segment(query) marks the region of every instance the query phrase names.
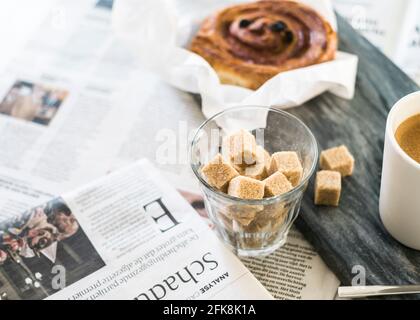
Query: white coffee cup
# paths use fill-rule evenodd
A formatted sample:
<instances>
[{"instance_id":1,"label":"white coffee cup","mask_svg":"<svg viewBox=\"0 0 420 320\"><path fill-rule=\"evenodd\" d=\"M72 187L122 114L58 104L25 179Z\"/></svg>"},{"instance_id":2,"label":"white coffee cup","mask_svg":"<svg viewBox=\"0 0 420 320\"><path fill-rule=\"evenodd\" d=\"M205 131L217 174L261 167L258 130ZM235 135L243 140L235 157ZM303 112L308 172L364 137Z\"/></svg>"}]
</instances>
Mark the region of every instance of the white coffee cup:
<instances>
[{"instance_id":1,"label":"white coffee cup","mask_svg":"<svg viewBox=\"0 0 420 320\"><path fill-rule=\"evenodd\" d=\"M412 115L420 114L420 91L407 95L397 102L393 107L389 113L386 126L382 174L379 207L381 219L385 227L392 236L404 245L415 249L420 250L420 164L405 153L399 145L395 137L395 133L399 125Z\"/></svg>"}]
</instances>

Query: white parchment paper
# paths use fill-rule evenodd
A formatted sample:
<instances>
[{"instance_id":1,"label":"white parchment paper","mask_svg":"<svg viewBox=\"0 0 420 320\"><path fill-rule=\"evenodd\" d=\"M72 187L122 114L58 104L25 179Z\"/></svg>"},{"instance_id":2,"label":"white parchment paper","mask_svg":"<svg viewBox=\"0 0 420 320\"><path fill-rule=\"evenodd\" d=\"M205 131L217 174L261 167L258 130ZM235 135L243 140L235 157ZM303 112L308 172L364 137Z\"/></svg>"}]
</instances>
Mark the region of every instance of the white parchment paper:
<instances>
[{"instance_id":1,"label":"white parchment paper","mask_svg":"<svg viewBox=\"0 0 420 320\"><path fill-rule=\"evenodd\" d=\"M144 67L160 75L165 81L182 90L200 94L202 98L202 110L205 116L209 117L229 107L244 105L255 105L274 106L282 109L299 105L323 92L328 91L343 98L349 99L353 98L357 68L357 56L342 52L338 52L336 59L332 61L290 71L281 73L269 80L256 91L236 86L221 84L215 70L200 56L186 49L188 45L204 18L217 10L233 4L245 3L251 1L225 0L118 0L114 3L113 16L113 27L115 32L134 53ZM330 22L336 30L336 21L330 0L301 0L314 8Z\"/></svg>"}]
</instances>

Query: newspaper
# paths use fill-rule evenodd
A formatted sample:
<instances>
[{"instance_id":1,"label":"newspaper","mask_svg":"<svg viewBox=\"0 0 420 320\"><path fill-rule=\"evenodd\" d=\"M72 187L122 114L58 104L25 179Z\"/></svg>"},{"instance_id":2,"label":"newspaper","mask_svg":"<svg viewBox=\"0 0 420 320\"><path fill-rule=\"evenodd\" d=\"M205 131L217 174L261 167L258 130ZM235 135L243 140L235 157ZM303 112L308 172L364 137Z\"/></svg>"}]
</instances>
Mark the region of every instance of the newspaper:
<instances>
[{"instance_id":1,"label":"newspaper","mask_svg":"<svg viewBox=\"0 0 420 320\"><path fill-rule=\"evenodd\" d=\"M160 177L159 173L146 161L141 161L122 170L107 176L80 189L57 198L23 213L14 219L0 221L1 293L3 297L26 299L37 299L42 298L76 300L121 299L150 300L173 299L267 299L272 298L264 288L232 253L228 251L182 197Z\"/></svg>"},{"instance_id":2,"label":"newspaper","mask_svg":"<svg viewBox=\"0 0 420 320\"><path fill-rule=\"evenodd\" d=\"M344 16L351 24L355 29L362 33L365 37L379 48L404 70L409 75L420 84L420 61L418 58L420 54L420 2L417 0L383 0L379 1L375 0L334 0L334 5L338 12Z\"/></svg>"},{"instance_id":3,"label":"newspaper","mask_svg":"<svg viewBox=\"0 0 420 320\"><path fill-rule=\"evenodd\" d=\"M93 5L84 12L63 11L63 23L54 24L49 16L24 49L5 69L0 71L0 166L9 169L14 169L48 181L57 194L73 189L118 167L146 155L149 159L154 160L165 133L158 135L159 128L180 132L185 129L188 133L198 126L204 119L192 96L177 91L164 84L156 77L138 68L135 61L111 34L111 15L109 9L92 1ZM185 154L188 136L178 138L186 144L175 161L181 164L169 164L174 171L185 170ZM85 0L74 0L72 6L77 2L85 4ZM169 111L168 103L177 108ZM133 91L133 82L137 87Z\"/></svg>"},{"instance_id":4,"label":"newspaper","mask_svg":"<svg viewBox=\"0 0 420 320\"><path fill-rule=\"evenodd\" d=\"M407 26L401 42L401 46L396 50L395 57L395 61L420 85L420 16L420 1L413 1L411 5L411 9L409 12L409 14Z\"/></svg>"},{"instance_id":5,"label":"newspaper","mask_svg":"<svg viewBox=\"0 0 420 320\"><path fill-rule=\"evenodd\" d=\"M63 21L59 23L49 16L24 49L4 70L0 70L0 217L5 220L17 218L29 208L39 205L61 194L65 194L94 180L144 157L150 160L158 169L167 171L185 181L195 181L188 164L187 150L189 137L204 119L193 96L179 91L165 84L157 77L141 69L123 46L113 37L110 27L110 1L91 1L92 6L86 6L86 0L73 0L70 9L66 9L69 2L58 1L52 13L62 12ZM244 261L260 281L265 284L274 297L292 299L332 299L339 282L309 244L293 231L285 248L264 260ZM65 203L76 212L81 208L79 204L66 196ZM90 239L95 239L89 235L91 221L83 221L83 228ZM108 254L108 249L100 247L101 257ZM75 10L82 2L86 11ZM112 264L112 254L106 262ZM177 180L176 187L182 189ZM283 273L287 269L291 274Z\"/></svg>"},{"instance_id":6,"label":"newspaper","mask_svg":"<svg viewBox=\"0 0 420 320\"><path fill-rule=\"evenodd\" d=\"M340 283L336 276L329 269L325 264L312 246L307 242L299 231L292 227L285 245L272 254L265 257L257 258L241 258L242 261L254 275L272 295L275 299L294 300L330 300L336 297L337 290ZM174 174L166 173L167 178L180 192L205 221L214 229L205 209L203 198L197 190L193 183L187 181Z\"/></svg>"}]
</instances>

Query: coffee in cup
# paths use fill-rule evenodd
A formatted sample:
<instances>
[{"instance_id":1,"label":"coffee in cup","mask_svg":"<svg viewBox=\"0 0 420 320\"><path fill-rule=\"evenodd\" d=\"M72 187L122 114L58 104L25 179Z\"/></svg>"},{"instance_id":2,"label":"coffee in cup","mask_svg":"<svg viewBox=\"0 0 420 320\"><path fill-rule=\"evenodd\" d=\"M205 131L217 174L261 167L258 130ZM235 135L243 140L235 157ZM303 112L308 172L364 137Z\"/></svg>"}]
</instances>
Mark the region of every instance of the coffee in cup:
<instances>
[{"instance_id":1,"label":"coffee in cup","mask_svg":"<svg viewBox=\"0 0 420 320\"><path fill-rule=\"evenodd\" d=\"M406 153L413 159L420 164L420 113L415 115L411 116L402 122L398 127L395 133L395 137L402 150Z\"/></svg>"},{"instance_id":2,"label":"coffee in cup","mask_svg":"<svg viewBox=\"0 0 420 320\"><path fill-rule=\"evenodd\" d=\"M396 239L405 245L420 251L420 198L419 194L420 184L420 91L411 94L403 98L394 105L388 116L385 134L385 139L379 207L381 220L388 232Z\"/></svg>"}]
</instances>

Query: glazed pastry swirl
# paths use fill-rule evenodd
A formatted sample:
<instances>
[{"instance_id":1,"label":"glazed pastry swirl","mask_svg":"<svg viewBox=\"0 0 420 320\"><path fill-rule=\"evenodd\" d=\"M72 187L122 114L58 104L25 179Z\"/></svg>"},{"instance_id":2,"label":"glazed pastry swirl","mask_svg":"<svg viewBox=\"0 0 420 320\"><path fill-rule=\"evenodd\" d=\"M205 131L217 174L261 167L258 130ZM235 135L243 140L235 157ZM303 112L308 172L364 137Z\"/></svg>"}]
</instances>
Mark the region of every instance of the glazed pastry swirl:
<instances>
[{"instance_id":1,"label":"glazed pastry swirl","mask_svg":"<svg viewBox=\"0 0 420 320\"><path fill-rule=\"evenodd\" d=\"M334 58L337 45L336 33L332 29L328 22L321 17L317 12L305 5L293 1L279 0L264 0L257 2L229 7L206 19L191 44L191 50L202 56L215 68L222 82L239 85L253 89L257 88L269 79L279 73L285 71L331 60Z\"/></svg>"}]
</instances>

